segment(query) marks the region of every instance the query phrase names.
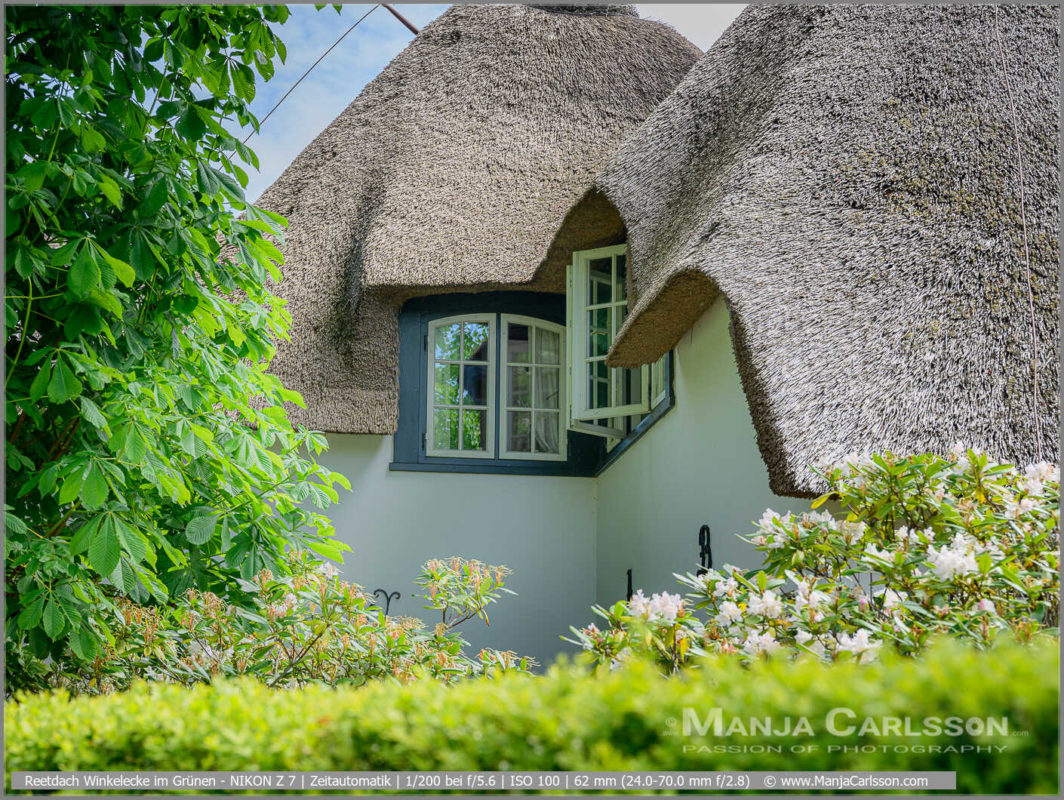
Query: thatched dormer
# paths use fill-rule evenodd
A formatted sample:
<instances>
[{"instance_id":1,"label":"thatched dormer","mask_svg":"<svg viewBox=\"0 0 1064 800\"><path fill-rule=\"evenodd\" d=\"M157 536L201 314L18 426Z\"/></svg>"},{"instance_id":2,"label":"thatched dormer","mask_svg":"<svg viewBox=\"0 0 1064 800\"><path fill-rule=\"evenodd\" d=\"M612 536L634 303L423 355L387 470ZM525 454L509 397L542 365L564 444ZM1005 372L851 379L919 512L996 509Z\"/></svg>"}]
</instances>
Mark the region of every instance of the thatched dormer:
<instances>
[{"instance_id":1,"label":"thatched dormer","mask_svg":"<svg viewBox=\"0 0 1064 800\"><path fill-rule=\"evenodd\" d=\"M630 6L454 6L426 28L298 158L261 197L260 204L289 218L284 279L278 289L292 315L291 342L280 344L273 368L286 384L304 394L307 410L292 409L295 421L326 432L390 434L397 422L398 307L404 299L423 294L510 288L564 291L564 269L540 269L558 226L619 145L673 89L701 53L667 25L638 19Z\"/></svg>"},{"instance_id":2,"label":"thatched dormer","mask_svg":"<svg viewBox=\"0 0 1064 800\"><path fill-rule=\"evenodd\" d=\"M731 313L733 342L761 451L777 494L804 494L818 489L807 465L852 451L943 452L958 438L1018 464L1057 457L1059 409L1058 204L1058 8L1054 6L843 6L750 6L611 161L598 183L628 225L632 313L609 354L611 365L648 364L670 349L718 296L723 296Z\"/></svg>"}]
</instances>

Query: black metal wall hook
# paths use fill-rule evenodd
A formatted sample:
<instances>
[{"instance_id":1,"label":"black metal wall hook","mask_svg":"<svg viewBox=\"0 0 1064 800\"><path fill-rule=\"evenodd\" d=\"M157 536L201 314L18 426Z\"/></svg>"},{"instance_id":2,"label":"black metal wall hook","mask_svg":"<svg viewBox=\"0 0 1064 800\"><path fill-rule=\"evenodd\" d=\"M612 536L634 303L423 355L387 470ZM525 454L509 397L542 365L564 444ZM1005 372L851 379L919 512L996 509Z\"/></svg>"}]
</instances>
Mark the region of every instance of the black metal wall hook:
<instances>
[{"instance_id":1,"label":"black metal wall hook","mask_svg":"<svg viewBox=\"0 0 1064 800\"><path fill-rule=\"evenodd\" d=\"M384 597L384 609L387 616L390 612L390 605L393 600L397 600L401 598L401 595L399 591L395 591L390 593L381 587L373 591L373 595L378 598L382 593Z\"/></svg>"},{"instance_id":2,"label":"black metal wall hook","mask_svg":"<svg viewBox=\"0 0 1064 800\"><path fill-rule=\"evenodd\" d=\"M697 575L704 575L713 565L711 542L711 531L708 524L703 524L699 530L698 536L699 546L699 559L701 565L697 572Z\"/></svg>"}]
</instances>

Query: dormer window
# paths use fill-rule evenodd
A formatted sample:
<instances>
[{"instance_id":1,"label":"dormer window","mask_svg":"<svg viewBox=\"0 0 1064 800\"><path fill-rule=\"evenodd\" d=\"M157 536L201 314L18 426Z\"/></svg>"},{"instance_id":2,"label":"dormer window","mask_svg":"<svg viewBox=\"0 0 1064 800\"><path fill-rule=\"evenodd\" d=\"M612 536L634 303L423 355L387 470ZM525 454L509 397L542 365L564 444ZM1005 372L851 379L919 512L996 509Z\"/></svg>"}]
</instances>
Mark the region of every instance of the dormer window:
<instances>
[{"instance_id":1,"label":"dormer window","mask_svg":"<svg viewBox=\"0 0 1064 800\"><path fill-rule=\"evenodd\" d=\"M563 424L565 327L542 319L513 314L472 314L440 318L429 322L426 343L431 357L426 358L430 391L426 393L426 457L523 459L561 461L567 457Z\"/></svg>"},{"instance_id":2,"label":"dormer window","mask_svg":"<svg viewBox=\"0 0 1064 800\"><path fill-rule=\"evenodd\" d=\"M437 471L586 476L595 474L623 452L672 405L667 359L651 367L620 369L606 367L604 358L627 314L624 246L576 254L570 285L579 273L583 296L528 292L496 292L439 295L408 300L400 314L399 424L395 436L393 470Z\"/></svg>"}]
</instances>

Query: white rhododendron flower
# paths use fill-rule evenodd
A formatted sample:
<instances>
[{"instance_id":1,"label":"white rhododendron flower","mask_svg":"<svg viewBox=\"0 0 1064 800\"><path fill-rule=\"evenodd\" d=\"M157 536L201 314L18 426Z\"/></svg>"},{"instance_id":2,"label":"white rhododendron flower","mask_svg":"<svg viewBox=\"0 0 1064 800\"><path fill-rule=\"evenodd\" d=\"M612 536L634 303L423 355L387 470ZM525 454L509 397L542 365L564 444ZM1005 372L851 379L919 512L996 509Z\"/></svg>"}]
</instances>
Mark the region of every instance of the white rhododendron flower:
<instances>
[{"instance_id":1,"label":"white rhododendron flower","mask_svg":"<svg viewBox=\"0 0 1064 800\"><path fill-rule=\"evenodd\" d=\"M1018 519L1022 516L1034 510L1038 505L1034 499L1028 497L1009 502L1006 506L1006 516L1012 519Z\"/></svg>"},{"instance_id":2,"label":"white rhododendron flower","mask_svg":"<svg viewBox=\"0 0 1064 800\"><path fill-rule=\"evenodd\" d=\"M839 633L837 650L850 652L857 656L860 662L864 663L873 659L882 643L871 640L871 635L867 629L861 629L852 636L846 633Z\"/></svg>"},{"instance_id":3,"label":"white rhododendron flower","mask_svg":"<svg viewBox=\"0 0 1064 800\"><path fill-rule=\"evenodd\" d=\"M778 514L769 508L762 515L757 524L762 531L774 531L776 521L778 518Z\"/></svg>"},{"instance_id":4,"label":"white rhododendron flower","mask_svg":"<svg viewBox=\"0 0 1064 800\"><path fill-rule=\"evenodd\" d=\"M772 653L780 648L780 644L773 633L769 632L763 633L758 633L750 632L743 644L743 650L750 655L754 656L764 653Z\"/></svg>"},{"instance_id":5,"label":"white rhododendron flower","mask_svg":"<svg viewBox=\"0 0 1064 800\"><path fill-rule=\"evenodd\" d=\"M650 621L658 621L672 624L683 611L683 601L680 595L676 594L661 593L653 595L648 607Z\"/></svg>"},{"instance_id":6,"label":"white rhododendron flower","mask_svg":"<svg viewBox=\"0 0 1064 800\"><path fill-rule=\"evenodd\" d=\"M743 618L743 612L735 602L731 601L724 601L720 607L720 612L716 618L723 626L727 627L739 621Z\"/></svg>"},{"instance_id":7,"label":"white rhododendron flower","mask_svg":"<svg viewBox=\"0 0 1064 800\"><path fill-rule=\"evenodd\" d=\"M636 591L628 602L628 608L630 613L635 616L647 617L649 610L649 602L641 589Z\"/></svg>"},{"instance_id":8,"label":"white rhododendron flower","mask_svg":"<svg viewBox=\"0 0 1064 800\"><path fill-rule=\"evenodd\" d=\"M976 573L978 569L974 554L969 551L943 546L940 550L931 545L928 549L928 562L932 565L935 576L942 580L950 580L958 576Z\"/></svg>"},{"instance_id":9,"label":"white rhododendron flower","mask_svg":"<svg viewBox=\"0 0 1064 800\"><path fill-rule=\"evenodd\" d=\"M844 541L848 545L854 544L864 536L867 525L862 521L854 522L844 521L839 524L839 531Z\"/></svg>"},{"instance_id":10,"label":"white rhododendron flower","mask_svg":"<svg viewBox=\"0 0 1064 800\"><path fill-rule=\"evenodd\" d=\"M771 590L767 590L761 595L752 595L748 604L748 609L750 613L772 619L780 617L783 612L783 606L775 592Z\"/></svg>"},{"instance_id":11,"label":"white rhododendron flower","mask_svg":"<svg viewBox=\"0 0 1064 800\"><path fill-rule=\"evenodd\" d=\"M339 575L339 571L331 562L323 561L317 566L316 571L327 579Z\"/></svg>"},{"instance_id":12,"label":"white rhododendron flower","mask_svg":"<svg viewBox=\"0 0 1064 800\"><path fill-rule=\"evenodd\" d=\"M888 561L893 561L893 554L886 550L882 550L876 547L875 543L869 542L866 546L864 553L867 556L875 560Z\"/></svg>"},{"instance_id":13,"label":"white rhododendron flower","mask_svg":"<svg viewBox=\"0 0 1064 800\"><path fill-rule=\"evenodd\" d=\"M630 613L635 616L640 616L651 622L664 622L671 625L683 611L683 601L680 595L676 594L660 593L655 594L648 600L642 590L638 590L628 602L628 608Z\"/></svg>"},{"instance_id":14,"label":"white rhododendron flower","mask_svg":"<svg viewBox=\"0 0 1064 800\"><path fill-rule=\"evenodd\" d=\"M1060 477L1059 466L1044 461L1026 466L1024 474L1028 480L1036 480L1040 482L1059 482Z\"/></svg>"},{"instance_id":15,"label":"white rhododendron flower","mask_svg":"<svg viewBox=\"0 0 1064 800\"><path fill-rule=\"evenodd\" d=\"M739 590L739 585L734 577L730 576L722 583L718 584L714 592L714 596L718 597L722 596L726 596L730 598L734 598Z\"/></svg>"}]
</instances>

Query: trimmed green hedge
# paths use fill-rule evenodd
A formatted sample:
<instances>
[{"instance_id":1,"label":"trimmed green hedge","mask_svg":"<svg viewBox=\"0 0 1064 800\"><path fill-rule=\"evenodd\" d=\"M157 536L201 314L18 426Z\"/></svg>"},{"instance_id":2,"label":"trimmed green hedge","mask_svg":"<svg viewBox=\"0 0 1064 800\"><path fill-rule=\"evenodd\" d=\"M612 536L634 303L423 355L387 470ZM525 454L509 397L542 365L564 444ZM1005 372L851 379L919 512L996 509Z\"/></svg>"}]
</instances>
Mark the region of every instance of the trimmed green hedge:
<instances>
[{"instance_id":1,"label":"trimmed green hedge","mask_svg":"<svg viewBox=\"0 0 1064 800\"><path fill-rule=\"evenodd\" d=\"M355 690L270 690L255 682L225 682L188 689L159 684L141 685L123 694L69 699L63 692L24 697L6 703L6 770L596 770L730 770L747 769L956 770L958 790L970 793L1057 792L1058 651L1055 640L1033 646L1004 645L984 654L944 641L918 660L890 656L871 666L770 662L743 669L734 661L713 661L702 670L666 680L644 664L593 677L574 669L554 668L543 678L517 676L467 682L448 688L428 681L406 686L378 684ZM837 737L826 732L826 715L838 706L853 710L837 718L837 727L861 724L864 718L909 717L918 729L927 717L1006 718L1009 733L901 736L880 730ZM693 709L703 723L714 707L719 707L725 732L734 718L771 717L776 728L806 717L815 735L712 735L681 735L685 707ZM816 748L796 755L791 747Z\"/></svg>"}]
</instances>

